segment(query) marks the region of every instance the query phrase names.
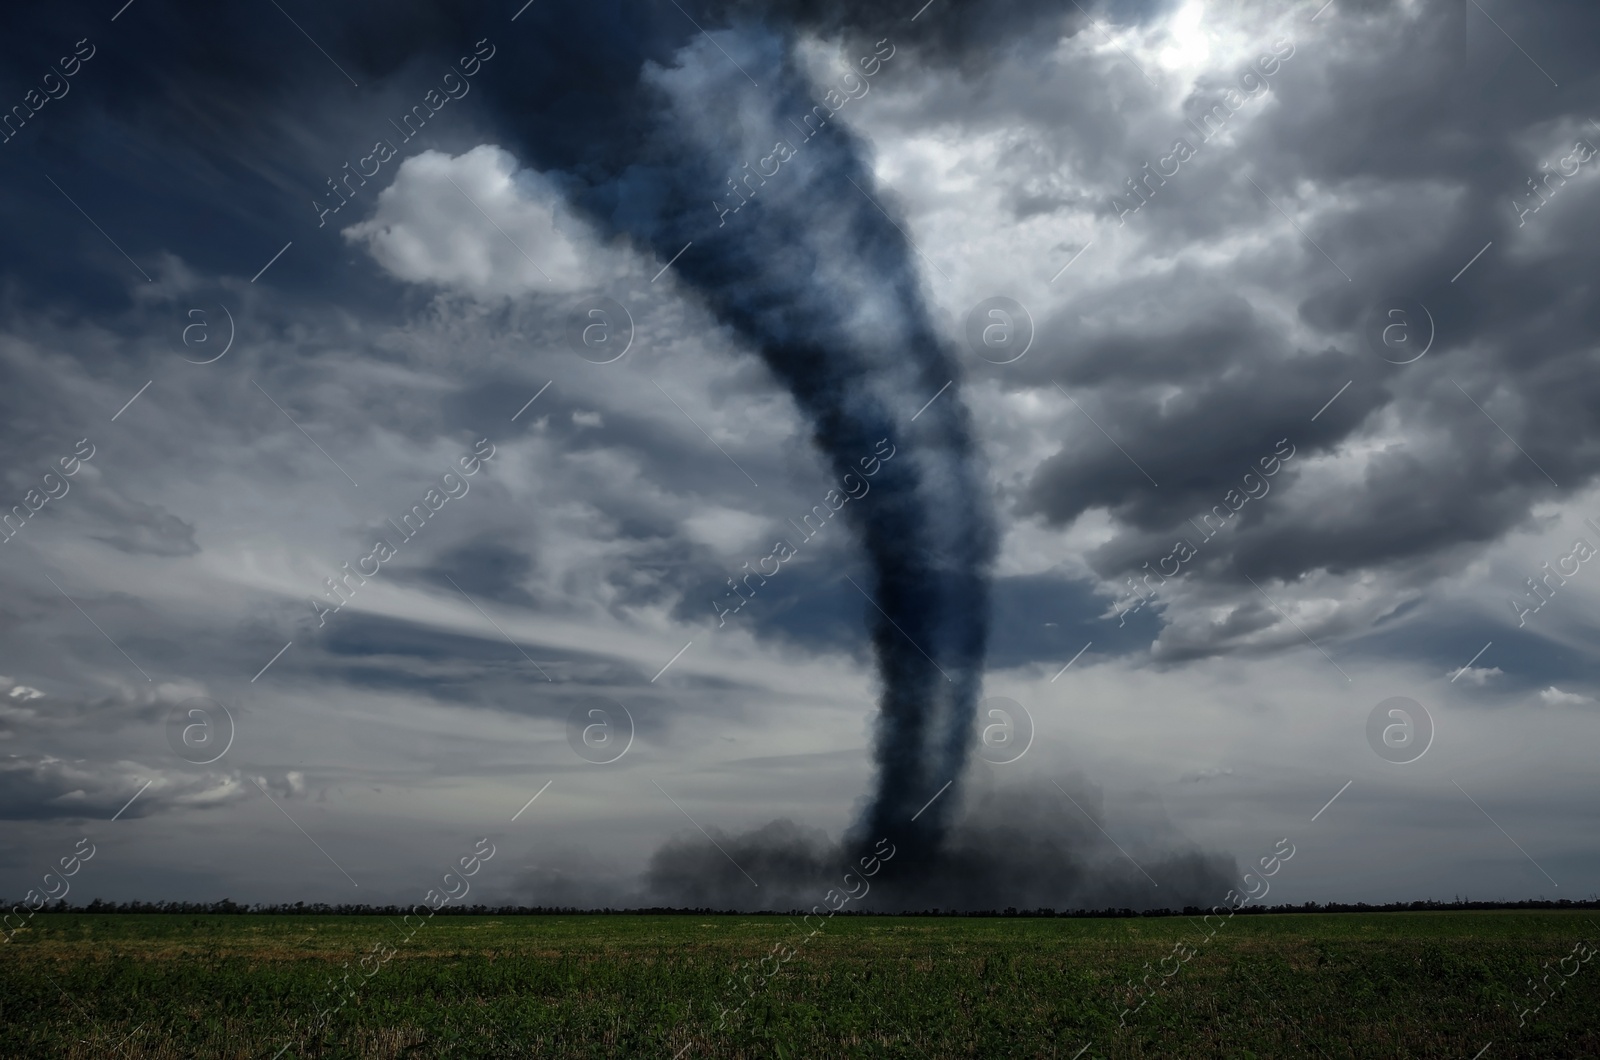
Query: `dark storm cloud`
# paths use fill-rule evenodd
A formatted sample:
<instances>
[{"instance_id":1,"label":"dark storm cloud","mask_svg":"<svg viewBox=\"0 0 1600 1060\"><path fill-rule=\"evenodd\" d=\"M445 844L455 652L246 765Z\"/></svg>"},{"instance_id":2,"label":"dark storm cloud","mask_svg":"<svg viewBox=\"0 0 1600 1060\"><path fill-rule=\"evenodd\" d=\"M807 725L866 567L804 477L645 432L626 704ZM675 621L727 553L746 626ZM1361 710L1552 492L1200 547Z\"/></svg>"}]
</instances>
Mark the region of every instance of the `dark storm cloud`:
<instances>
[{"instance_id":1,"label":"dark storm cloud","mask_svg":"<svg viewBox=\"0 0 1600 1060\"><path fill-rule=\"evenodd\" d=\"M0 677L0 687L9 689L7 697L0 700L0 714L15 737L21 731L46 740L67 735L81 726L92 724L104 732L144 726L151 722L165 719L169 712L189 695L167 687L157 689L146 687L129 691L119 690L110 694L84 695L70 685L41 680L47 689L34 688L8 677Z\"/></svg>"},{"instance_id":2,"label":"dark storm cloud","mask_svg":"<svg viewBox=\"0 0 1600 1060\"><path fill-rule=\"evenodd\" d=\"M1588 47L1597 13L1574 6L1520 10L1500 25L1560 81L1559 90L1503 35L1470 10L1464 34L1459 3L1422 4L1413 15L1377 3L1344 6L1320 25L1284 24L1297 52L1271 80L1271 96L1231 119L1228 139L1208 143L1126 223L1152 256L1263 229L1271 243L1214 272L1179 263L1106 285L1092 307L1070 303L1039 323L1041 356L1017 364L1006 385L1039 387L1053 401L1058 380L1158 483L1158 489L1070 405L1063 414L1072 441L1037 468L1016 509L1061 526L1097 507L1115 515L1119 533L1090 556L1096 571L1111 578L1167 554L1176 538L1200 539L1188 520L1210 510L1279 439L1290 439L1299 463L1275 480L1273 497L1243 509L1228 531L1203 545L1193 570L1226 586L1323 570L1342 575L1383 568L1415 586L1454 572L1479 549L1527 522L1532 505L1581 491L1600 469L1593 350L1599 317L1591 291L1600 256L1587 231L1600 206L1593 163L1553 182L1549 205L1519 220L1519 206L1539 202L1526 182L1572 151L1574 137L1600 144L1590 106L1597 81ZM1104 113L1066 100L1071 117L1042 133L1077 170L1104 174L1106 199L1129 196L1120 180L1168 149L1172 136L1200 139L1169 113L1147 114L1135 100L1121 128L1079 140ZM1384 363L1367 341L1375 307L1394 294L1422 300L1439 331L1429 356L1407 367ZM1353 480L1308 494L1305 466L1372 432L1398 428L1404 440L1368 456ZM968 122L1001 120L1012 100L967 100ZM1293 330L1261 309L1262 293L1298 305ZM1210 104L1226 85L1198 88L1187 106ZM1301 197L1309 181L1320 188L1317 213ZM1453 284L1452 277L1491 240L1494 246ZM1298 217L1305 239L1266 200ZM1312 416L1349 381L1350 387L1313 423Z\"/></svg>"},{"instance_id":3,"label":"dark storm cloud","mask_svg":"<svg viewBox=\"0 0 1600 1060\"><path fill-rule=\"evenodd\" d=\"M1454 4L1425 5L1413 19L1379 3L1343 6L1318 32L1301 28L1297 55L1272 82L1272 103L1233 122L1233 145L1211 145L1131 221L1160 246L1216 235L1275 214L1237 174L1241 162L1276 203L1293 200L1292 179L1307 175L1350 192L1345 218L1308 231L1358 282L1347 286L1316 252L1287 238L1239 278L1179 272L1126 284L1112 294L1133 312L1178 288L1185 300L1130 327L1088 330L1064 312L1041 327L1042 353L1061 350L1064 382L1164 485L1153 491L1093 429L1039 468L1020 509L1061 523L1092 507L1110 507L1126 532L1095 555L1104 575L1142 562L1217 500L1263 445L1289 436L1307 457L1330 452L1388 407L1439 438L1430 451L1382 456L1369 471L1372 489L1332 512L1288 505L1244 511L1236 532L1211 544L1199 565L1214 575L1292 576L1311 569L1356 570L1493 540L1524 519L1530 503L1553 490L1450 383L1421 384L1422 372L1462 361L1459 380L1567 491L1588 481L1599 453L1589 441L1595 401L1580 354L1599 319L1580 277L1593 275L1594 251L1572 223L1546 226L1539 257L1519 263L1497 255L1518 229L1510 198L1538 168L1524 133L1563 114L1575 119L1593 77L1580 44L1592 13L1567 8L1499 20L1563 85L1558 91L1495 30ZM388 112L427 82L427 61L450 61L488 31L488 7L416 5L308 13L302 25L380 99L357 91L278 14L154 4L103 29L68 11L33 12L8 40L14 71L88 33L98 49L66 98L50 103L6 150L121 182L155 204L117 234L149 272L157 218L182 222L186 256L217 265L225 258L200 210L245 226L316 227L307 201L334 170L340 138L362 147L364 121L388 128ZM962 39L968 60L993 64L992 46L1061 19L1038 5L946 4L908 25L910 51L936 62ZM544 50L531 73L488 61L479 92L438 116L427 136L504 124L501 109L568 95L575 62ZM1432 355L1408 375L1374 359L1359 334L1370 304L1391 290L1412 293L1438 310L1441 334ZM614 78L613 103L631 91L639 55L663 56L694 34L674 11L623 30L620 5L589 14L601 60L584 85ZM32 200L14 228L18 261L58 261L63 238L114 270L127 266L48 184ZM1159 119L1133 115L1113 135L1103 111L1080 107L1067 131L1109 185L1164 143ZM1238 283L1283 267L1302 290L1301 321L1325 342L1304 350L1238 295ZM882 19L907 16L884 5L783 4L761 10L824 32L870 31ZM285 282L335 278L343 295L372 280L328 249L279 263ZM1406 223L1408 185L1427 180L1460 192L1433 232ZM115 160L88 155L83 133L120 128L157 146ZM1531 225L1587 203L1581 173ZM187 548L182 539L129 531L127 547ZM1491 237L1498 245L1452 289L1447 278ZM530 11L518 23L560 40L556 16ZM1021 364L1016 379L1041 384L1048 356ZM1313 425L1308 415L1350 378L1355 384ZM1094 9L1101 18L1132 23L1149 9ZM603 148L560 139L552 150L585 157ZM997 102L1026 117L1038 111L1021 96ZM96 76L119 85L118 93L91 92ZM757 7L732 5L728 17L754 17ZM261 233L262 261L281 243ZM1163 397L1156 383L1181 387L1177 399ZM529 141L552 130L537 117Z\"/></svg>"},{"instance_id":4,"label":"dark storm cloud","mask_svg":"<svg viewBox=\"0 0 1600 1060\"><path fill-rule=\"evenodd\" d=\"M394 278L340 235L420 151L505 144L531 166L561 169L576 193L637 160L661 101L636 83L641 56L671 68L681 47L704 39L671 4L533 5L508 30L509 5L286 7L358 82L358 90L274 8L138 2L117 20L57 6L6 14L0 81L18 99L36 68L87 34L100 51L0 155L7 333L0 441L14 498L82 435L116 428L92 467L25 532L55 545L45 568L116 641L115 647L46 581L26 540L7 546L4 671L46 688L83 734L0 711L24 751L0 801L20 817L114 811L149 774L101 765L95 782L43 760L163 755L160 703L107 697L106 686L144 684L117 645L163 682L179 673L242 710L250 754L360 756L337 739L376 732L368 711L416 760L326 766L328 778L503 775L530 766L485 758L475 727L491 710L538 722L527 729L558 743L565 711L600 693L637 705L642 747L682 747L684 713L743 719L771 697L746 681L673 673L680 699L648 683L655 667L609 650L555 652L502 614L601 618L707 620L709 592L741 561L684 534L684 517L713 505L782 520L796 510L778 496L788 469L801 511L829 485L792 425L775 417L741 447L701 420L762 485L759 494L689 425L650 415L619 373L558 381L517 424L519 449L562 456L517 467L515 493L496 467L426 540L383 576L411 596L391 614L345 613L319 631L304 599L439 471L432 456L491 432L553 375L570 298L537 294L490 311ZM1428 4L1414 23L1388 5L1339 1L1260 102L1132 219L1153 260L1040 320L1040 345L1003 380L1062 406L1062 452L1033 469L1017 510L1058 524L1098 507L1113 512L1116 533L1088 559L1109 577L1156 559L1284 436L1298 456L1197 558L1194 600L1229 611L1213 629L1170 631L1163 659L1258 651L1279 619L1243 582L1325 569L1357 575L1377 565L1407 593L1455 571L1555 491L1449 381L1454 377L1570 492L1592 475L1593 200L1587 167L1520 230L1508 201L1568 131L1538 125L1592 93L1584 12L1494 13L1563 84L1559 93L1481 18L1465 65L1432 20L1462 5ZM963 121L972 139L1020 125L1049 132L1005 149L994 174L1020 217L1092 207L1114 225L1107 199L1184 129L1125 60L1046 62L1061 33L1102 40L1073 7L937 1L912 25L908 7L782 6L800 27L898 42L915 108L884 82L872 100L898 133ZM1176 904L1187 873L1199 905L1219 900L1218 862L1174 844L1132 848L1160 893L1066 806L1058 823L1047 800L1000 808L959 828L948 859L882 891L903 905ZM1052 577L999 579L987 663L997 668L1123 651L1159 632L1155 609L1093 631L1104 600ZM740 614L760 639L863 654L860 547L840 529ZM647 338L630 360L685 403L708 388L669 340L682 334L730 361L752 344L664 290L697 265L687 256L652 288L647 269L624 296ZM1582 689L1583 647L1489 629L1418 606L1372 634L1451 670L1491 635L1516 666ZM1439 341L1425 360L1402 368L1379 363L1360 334L1372 302L1394 292L1422 298L1440 318ZM178 327L201 293L227 299L245 337L216 374L173 361ZM390 124L485 36L499 49L460 99L405 145ZM402 150L320 229L312 201L380 135ZM1375 430L1402 438L1346 483L1308 489L1306 465ZM564 867L539 870L535 899L588 906L641 892ZM687 876L704 867L716 895L747 885L713 849L672 846L661 888L694 897ZM551 689L495 631L443 629L433 609L464 606L448 574L557 678ZM838 845L799 830L748 841L748 852L801 875ZM717 411L776 393L773 376L750 356L747 371L718 378ZM1160 264L1185 246L1234 246L1249 247L1228 265ZM251 383L255 380L362 482L358 494ZM1162 484L1157 490L1050 383L1058 379ZM1356 279L1345 281L1242 177L1247 173ZM152 277L144 278L43 176L48 172ZM1154 7L1085 5L1100 23L1132 24ZM442 705L460 721L446 737L415 717ZM97 429L153 374L158 381L119 421ZM278 720L299 699L328 724ZM1453 286L1448 279L1491 237L1496 245ZM247 279L291 238L295 245L252 287ZM1349 379L1353 385L1313 424L1309 417ZM603 556L567 561L574 538ZM294 649L249 683L292 635ZM713 31L716 12L683 5ZM1331 191L1306 196L1304 173Z\"/></svg>"},{"instance_id":5,"label":"dark storm cloud","mask_svg":"<svg viewBox=\"0 0 1600 1060\"><path fill-rule=\"evenodd\" d=\"M164 774L133 762L101 763L71 762L44 756L0 758L0 819L19 821L59 819L109 819L127 805L123 820L150 816L180 807L216 806L248 797L237 777L224 774L191 775L170 771ZM140 794L146 780L154 782Z\"/></svg>"}]
</instances>

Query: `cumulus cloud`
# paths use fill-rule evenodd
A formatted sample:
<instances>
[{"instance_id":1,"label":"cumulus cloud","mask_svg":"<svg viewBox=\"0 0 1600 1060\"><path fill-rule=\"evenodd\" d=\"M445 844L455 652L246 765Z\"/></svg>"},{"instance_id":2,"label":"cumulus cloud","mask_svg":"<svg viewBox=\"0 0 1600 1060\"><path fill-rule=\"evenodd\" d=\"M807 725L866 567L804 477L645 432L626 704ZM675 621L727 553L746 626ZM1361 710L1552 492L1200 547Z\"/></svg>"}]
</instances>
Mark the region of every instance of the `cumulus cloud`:
<instances>
[{"instance_id":1,"label":"cumulus cloud","mask_svg":"<svg viewBox=\"0 0 1600 1060\"><path fill-rule=\"evenodd\" d=\"M7 694L9 698L26 702L27 701L42 698L46 694L37 689L24 685L18 684L11 688Z\"/></svg>"},{"instance_id":2,"label":"cumulus cloud","mask_svg":"<svg viewBox=\"0 0 1600 1060\"><path fill-rule=\"evenodd\" d=\"M280 778L270 778L266 776L256 776L251 778L257 785L280 798L287 799L304 797L308 788L304 772L299 770L289 770Z\"/></svg>"},{"instance_id":3,"label":"cumulus cloud","mask_svg":"<svg viewBox=\"0 0 1600 1060\"><path fill-rule=\"evenodd\" d=\"M503 148L485 143L456 157L430 149L402 162L394 182L379 194L374 216L342 230L347 241L364 247L383 268L406 282L439 285L486 301L540 293L568 292L586 287L594 280L597 250L592 237L564 206L554 187L536 172L519 168L515 158Z\"/></svg>"},{"instance_id":4,"label":"cumulus cloud","mask_svg":"<svg viewBox=\"0 0 1600 1060\"><path fill-rule=\"evenodd\" d=\"M1591 697L1564 691L1555 686L1551 686L1539 691L1539 699L1545 706L1566 707L1586 706L1594 704L1595 700Z\"/></svg>"}]
</instances>

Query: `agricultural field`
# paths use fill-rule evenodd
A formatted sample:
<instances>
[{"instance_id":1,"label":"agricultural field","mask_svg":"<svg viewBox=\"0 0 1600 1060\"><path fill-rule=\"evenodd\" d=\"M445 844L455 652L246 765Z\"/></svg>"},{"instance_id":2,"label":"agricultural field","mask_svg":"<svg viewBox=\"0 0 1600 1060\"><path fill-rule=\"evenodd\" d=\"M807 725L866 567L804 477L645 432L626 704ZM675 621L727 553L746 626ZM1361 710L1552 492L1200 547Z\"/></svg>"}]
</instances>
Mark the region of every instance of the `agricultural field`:
<instances>
[{"instance_id":1,"label":"agricultural field","mask_svg":"<svg viewBox=\"0 0 1600 1060\"><path fill-rule=\"evenodd\" d=\"M0 950L0 1056L105 1058L670 1057L1313 1057L1568 1058L1600 1054L1600 963L1583 959L1600 933L1586 912L1513 911L1238 916L1211 928L1187 917L1117 919L846 917L806 924L787 916L643 915L440 916L417 927L386 916L41 914Z\"/></svg>"}]
</instances>

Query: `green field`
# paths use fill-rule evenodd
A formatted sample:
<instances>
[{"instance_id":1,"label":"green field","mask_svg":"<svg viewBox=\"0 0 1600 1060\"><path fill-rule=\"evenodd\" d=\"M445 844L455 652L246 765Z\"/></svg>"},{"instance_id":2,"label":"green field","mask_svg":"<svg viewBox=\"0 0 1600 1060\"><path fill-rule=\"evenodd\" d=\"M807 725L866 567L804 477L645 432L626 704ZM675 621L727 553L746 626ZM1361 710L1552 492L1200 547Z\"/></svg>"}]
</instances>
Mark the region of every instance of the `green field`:
<instances>
[{"instance_id":1,"label":"green field","mask_svg":"<svg viewBox=\"0 0 1600 1060\"><path fill-rule=\"evenodd\" d=\"M840 917L824 922L819 934L784 916L439 916L416 929L384 916L148 915L41 914L0 949L0 1056L9 1057L381 1057L784 1057L1075 1057L1153 1057L1474 1057L1492 1041L1484 1058L1600 1056L1600 961L1579 962L1573 944L1600 941L1591 913L1518 911L1236 916L1205 942L1200 921L1183 917L1115 919ZM1549 975L1549 1001L1520 1028L1517 1013L1531 1005L1528 980ZM1138 1003L1127 981L1151 973L1148 1002L1119 1028L1119 1013ZM336 1005L347 964L352 999L313 1031L316 1015ZM734 982L773 950L771 979ZM1180 940L1196 947L1185 962L1170 956ZM745 1002L719 1030L718 1015Z\"/></svg>"}]
</instances>

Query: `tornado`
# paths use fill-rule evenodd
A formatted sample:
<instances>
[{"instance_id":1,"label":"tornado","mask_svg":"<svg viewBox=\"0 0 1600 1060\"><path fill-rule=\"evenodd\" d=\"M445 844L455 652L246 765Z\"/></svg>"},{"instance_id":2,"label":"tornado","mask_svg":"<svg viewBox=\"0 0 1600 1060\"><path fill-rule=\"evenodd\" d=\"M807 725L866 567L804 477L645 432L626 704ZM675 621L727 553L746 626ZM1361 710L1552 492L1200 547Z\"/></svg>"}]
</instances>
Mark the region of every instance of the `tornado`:
<instances>
[{"instance_id":1,"label":"tornado","mask_svg":"<svg viewBox=\"0 0 1600 1060\"><path fill-rule=\"evenodd\" d=\"M810 422L813 442L835 476L862 473L861 461L888 444L895 457L882 466L870 495L845 509L870 565L870 579L861 588L881 687L875 738L876 786L854 831L862 844L891 836L915 849L936 846L960 800L954 796L970 745L987 639L988 579L995 537L967 411L958 397L959 366L931 323L921 292L918 258L866 163L866 150L836 116L821 126L827 99L869 98L871 81L862 72L844 80L831 97L796 68L794 40L781 32L750 29L686 48L681 68L651 70L649 79L671 103L662 116L678 165L665 168L682 209L662 211L635 233L665 259L699 236L675 267L714 312L755 348ZM870 56L882 64L874 79L892 78L895 45L885 39ZM762 80L760 95L744 84L740 67ZM749 196L736 214L728 213L731 192ZM720 224L706 237L712 213L711 192Z\"/></svg>"},{"instance_id":2,"label":"tornado","mask_svg":"<svg viewBox=\"0 0 1600 1060\"><path fill-rule=\"evenodd\" d=\"M621 57L613 56L612 83L598 98L569 96L580 105L529 110L519 146L607 236L622 236L671 266L670 274L758 353L810 423L812 441L836 480L863 473L863 461L888 451L867 497L843 509L870 565L869 576L852 580L861 591L880 685L874 748L877 779L851 832L857 844L886 838L914 849L935 849L959 804L960 780L971 744L987 638L989 575L996 537L969 414L960 400L960 366L927 312L921 269L937 267L922 259L870 168L868 146L845 125L849 110L872 106L872 89L904 73L910 59L891 36L845 45L852 72L814 82L802 65L794 27L739 17L720 29L699 25L687 12L624 5L615 20L591 12L591 32L647 33L638 69L625 91ZM551 32L576 38L569 16L544 15Z\"/></svg>"}]
</instances>

